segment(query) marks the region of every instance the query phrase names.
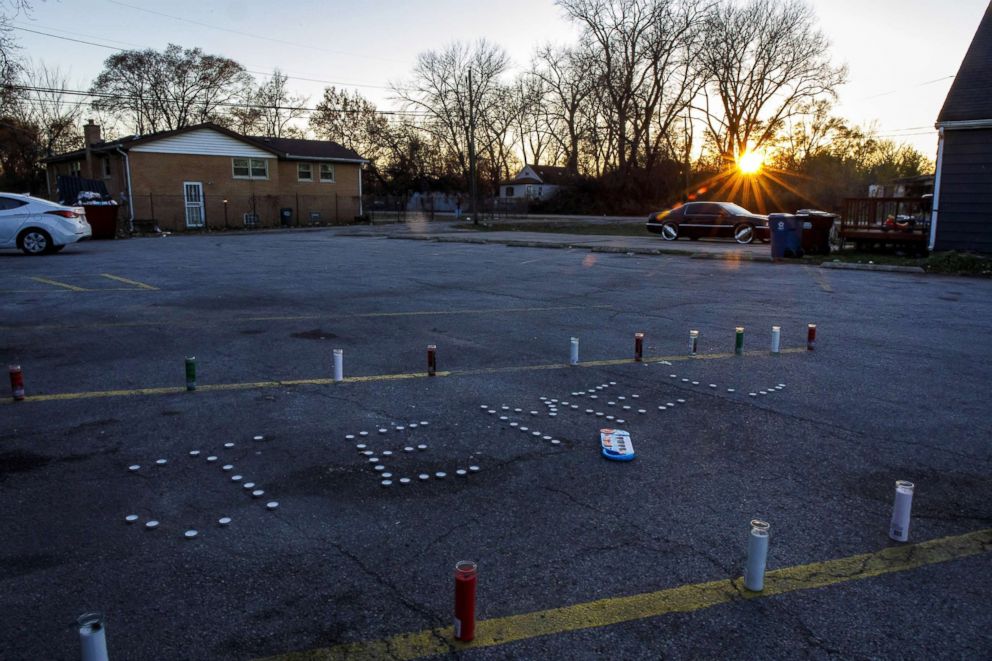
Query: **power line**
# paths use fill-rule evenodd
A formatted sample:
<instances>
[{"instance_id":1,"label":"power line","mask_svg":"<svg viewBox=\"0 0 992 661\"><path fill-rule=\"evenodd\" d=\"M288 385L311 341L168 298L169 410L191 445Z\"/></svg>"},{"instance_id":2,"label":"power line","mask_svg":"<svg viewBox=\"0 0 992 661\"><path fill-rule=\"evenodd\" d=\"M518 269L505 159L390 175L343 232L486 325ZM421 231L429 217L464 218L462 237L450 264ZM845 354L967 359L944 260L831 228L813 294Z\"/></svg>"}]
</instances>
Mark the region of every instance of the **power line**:
<instances>
[{"instance_id":1,"label":"power line","mask_svg":"<svg viewBox=\"0 0 992 661\"><path fill-rule=\"evenodd\" d=\"M955 75L949 75L910 86L884 92L861 98L858 101L868 100L894 94L899 92L918 88L955 78Z\"/></svg>"},{"instance_id":2,"label":"power line","mask_svg":"<svg viewBox=\"0 0 992 661\"><path fill-rule=\"evenodd\" d=\"M925 126L905 127L906 128L890 129L885 132L887 133L891 133L907 131L923 130L927 129L932 130L936 130L930 125L923 125Z\"/></svg>"},{"instance_id":3,"label":"power line","mask_svg":"<svg viewBox=\"0 0 992 661\"><path fill-rule=\"evenodd\" d=\"M12 23L12 27L26 31L30 31L47 36L54 36L58 37L58 35L52 35L42 32L38 32L35 28L70 34L91 39L99 39L106 42L111 42L117 44L122 44L136 49L145 48L145 46L132 42L108 38L104 36L99 36L83 33L76 30L67 30L37 23L32 20L30 28L20 24ZM112 47L105 44L93 44L108 48Z\"/></svg>"},{"instance_id":4,"label":"power line","mask_svg":"<svg viewBox=\"0 0 992 661\"><path fill-rule=\"evenodd\" d=\"M126 95L59 88L50 88L26 85L13 85L9 88L15 91L34 93L61 94L72 96L81 96L96 99L120 99L129 101L148 102L149 100L139 95ZM265 104L222 102L213 105L220 107L241 108L267 110L298 110L306 112L320 112L321 108L271 105ZM385 115L406 116L422 116L427 114L421 111L403 110L378 110L374 113ZM357 109L339 109L332 111L345 114L353 114L363 112ZM79 105L89 105L94 101L84 101L74 102L68 101L64 103L75 103ZM44 102L52 102L52 99L43 99L39 98L34 100Z\"/></svg>"},{"instance_id":5,"label":"power line","mask_svg":"<svg viewBox=\"0 0 992 661\"><path fill-rule=\"evenodd\" d=\"M930 131L913 133L893 134L888 134L884 133L878 134L874 137L887 138L900 138L918 136L928 135L932 135L936 137L937 131L935 129Z\"/></svg>"},{"instance_id":6,"label":"power line","mask_svg":"<svg viewBox=\"0 0 992 661\"><path fill-rule=\"evenodd\" d=\"M118 51L125 50L118 47L67 37L39 31L17 26L12 26L16 29L22 31L56 38L64 40L103 48Z\"/></svg>"},{"instance_id":7,"label":"power line","mask_svg":"<svg viewBox=\"0 0 992 661\"><path fill-rule=\"evenodd\" d=\"M398 60L378 56L352 53L346 51L332 50L310 45L242 31L206 23L137 6L114 0L106 0L112 4L147 13L228 33L245 36L270 42L333 54L391 62L402 63Z\"/></svg>"},{"instance_id":8,"label":"power line","mask_svg":"<svg viewBox=\"0 0 992 661\"><path fill-rule=\"evenodd\" d=\"M288 79L349 87L379 89L391 91L406 91L401 88L394 88L390 86L336 81L284 74ZM128 50L121 47L59 35L14 25L14 29L63 40L121 52ZM245 69L247 73L264 76L269 76L269 72ZM60 31L56 28L46 28Z\"/></svg>"}]
</instances>

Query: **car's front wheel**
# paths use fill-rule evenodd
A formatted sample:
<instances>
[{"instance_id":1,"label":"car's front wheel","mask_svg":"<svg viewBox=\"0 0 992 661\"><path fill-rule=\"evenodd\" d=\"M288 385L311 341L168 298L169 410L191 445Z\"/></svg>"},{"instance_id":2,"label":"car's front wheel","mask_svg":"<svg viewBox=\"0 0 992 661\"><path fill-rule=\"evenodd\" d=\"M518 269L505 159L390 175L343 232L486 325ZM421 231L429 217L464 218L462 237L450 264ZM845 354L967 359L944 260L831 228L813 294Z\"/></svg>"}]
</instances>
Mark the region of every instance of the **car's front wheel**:
<instances>
[{"instance_id":1,"label":"car's front wheel","mask_svg":"<svg viewBox=\"0 0 992 661\"><path fill-rule=\"evenodd\" d=\"M43 230L31 228L23 232L18 239L18 247L27 255L33 256L45 254L52 249L53 243L49 234Z\"/></svg>"},{"instance_id":2,"label":"car's front wheel","mask_svg":"<svg viewBox=\"0 0 992 661\"><path fill-rule=\"evenodd\" d=\"M754 227L751 225L746 223L742 223L735 226L733 230L735 241L740 244L748 244L752 243L755 237Z\"/></svg>"},{"instance_id":3,"label":"car's front wheel","mask_svg":"<svg viewBox=\"0 0 992 661\"><path fill-rule=\"evenodd\" d=\"M675 223L667 222L663 224L661 234L664 240L671 241L678 239L679 235L678 227Z\"/></svg>"}]
</instances>

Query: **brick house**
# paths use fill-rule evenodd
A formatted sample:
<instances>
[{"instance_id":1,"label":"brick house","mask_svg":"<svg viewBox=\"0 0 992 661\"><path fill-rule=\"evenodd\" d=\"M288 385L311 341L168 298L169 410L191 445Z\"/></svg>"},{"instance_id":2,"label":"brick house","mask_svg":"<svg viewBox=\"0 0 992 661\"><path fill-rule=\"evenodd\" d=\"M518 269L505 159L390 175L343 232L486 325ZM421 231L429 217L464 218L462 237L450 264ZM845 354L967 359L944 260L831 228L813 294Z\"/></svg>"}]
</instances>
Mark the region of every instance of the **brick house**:
<instances>
[{"instance_id":1,"label":"brick house","mask_svg":"<svg viewBox=\"0 0 992 661\"><path fill-rule=\"evenodd\" d=\"M46 159L49 189L58 200L57 176L71 175L104 181L109 193L122 204L123 213L133 225L154 225L169 231L207 228L269 227L285 225L346 223L362 214L362 166L366 161L353 151L330 141L245 136L211 123L111 141L101 141L100 127L91 121L84 128L85 148Z\"/></svg>"}]
</instances>

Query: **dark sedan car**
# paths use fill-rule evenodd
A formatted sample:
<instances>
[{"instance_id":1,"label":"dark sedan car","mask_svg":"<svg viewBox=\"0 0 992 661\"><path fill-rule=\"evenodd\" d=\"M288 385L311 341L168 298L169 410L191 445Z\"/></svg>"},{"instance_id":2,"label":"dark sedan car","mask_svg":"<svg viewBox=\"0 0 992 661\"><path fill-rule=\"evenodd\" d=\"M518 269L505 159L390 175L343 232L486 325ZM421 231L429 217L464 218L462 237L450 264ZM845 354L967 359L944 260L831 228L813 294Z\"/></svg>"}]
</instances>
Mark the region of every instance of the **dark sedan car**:
<instances>
[{"instance_id":1,"label":"dark sedan car","mask_svg":"<svg viewBox=\"0 0 992 661\"><path fill-rule=\"evenodd\" d=\"M660 234L665 240L672 241L682 237L693 239L704 238L731 238L742 244L748 244L756 239L767 241L769 236L766 216L755 214L733 203L719 202L690 202L673 209L652 214L648 219L646 227L648 231Z\"/></svg>"}]
</instances>

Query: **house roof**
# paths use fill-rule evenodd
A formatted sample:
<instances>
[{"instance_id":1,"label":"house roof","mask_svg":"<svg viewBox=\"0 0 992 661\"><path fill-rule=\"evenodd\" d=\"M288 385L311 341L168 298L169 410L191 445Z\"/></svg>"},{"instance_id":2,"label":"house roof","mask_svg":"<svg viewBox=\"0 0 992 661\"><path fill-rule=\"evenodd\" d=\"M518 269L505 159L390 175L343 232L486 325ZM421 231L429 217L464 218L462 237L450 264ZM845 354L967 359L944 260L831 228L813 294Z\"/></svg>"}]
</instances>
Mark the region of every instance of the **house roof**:
<instances>
[{"instance_id":1,"label":"house roof","mask_svg":"<svg viewBox=\"0 0 992 661\"><path fill-rule=\"evenodd\" d=\"M530 184L540 184L559 185L568 184L574 181L575 175L565 167L533 165L525 165L517 175L511 179L501 182L501 185ZM536 178L530 176L526 173L528 169L538 176Z\"/></svg>"},{"instance_id":2,"label":"house roof","mask_svg":"<svg viewBox=\"0 0 992 661\"><path fill-rule=\"evenodd\" d=\"M543 183L551 185L568 183L574 179L574 175L565 167L534 165L529 166L540 178Z\"/></svg>"},{"instance_id":3,"label":"house roof","mask_svg":"<svg viewBox=\"0 0 992 661\"><path fill-rule=\"evenodd\" d=\"M345 160L364 161L361 157L354 151L332 141L283 138L272 138L261 136L251 136L246 139L261 147L276 151L283 158L292 159Z\"/></svg>"},{"instance_id":4,"label":"house roof","mask_svg":"<svg viewBox=\"0 0 992 661\"><path fill-rule=\"evenodd\" d=\"M101 141L91 145L92 151L100 153L122 149L126 151L132 147L200 129L210 129L259 148L271 153L281 160L327 160L365 162L356 152L332 141L276 138L269 138L261 136L245 136L213 123L208 122L178 129L158 132L142 135L132 135L112 141ZM58 162L70 160L76 160L85 156L87 150L81 149L46 158L44 162Z\"/></svg>"},{"instance_id":5,"label":"house roof","mask_svg":"<svg viewBox=\"0 0 992 661\"><path fill-rule=\"evenodd\" d=\"M984 120L992 120L992 44L992 4L990 4L985 13L958 71L937 119L938 125L945 122Z\"/></svg>"}]
</instances>

